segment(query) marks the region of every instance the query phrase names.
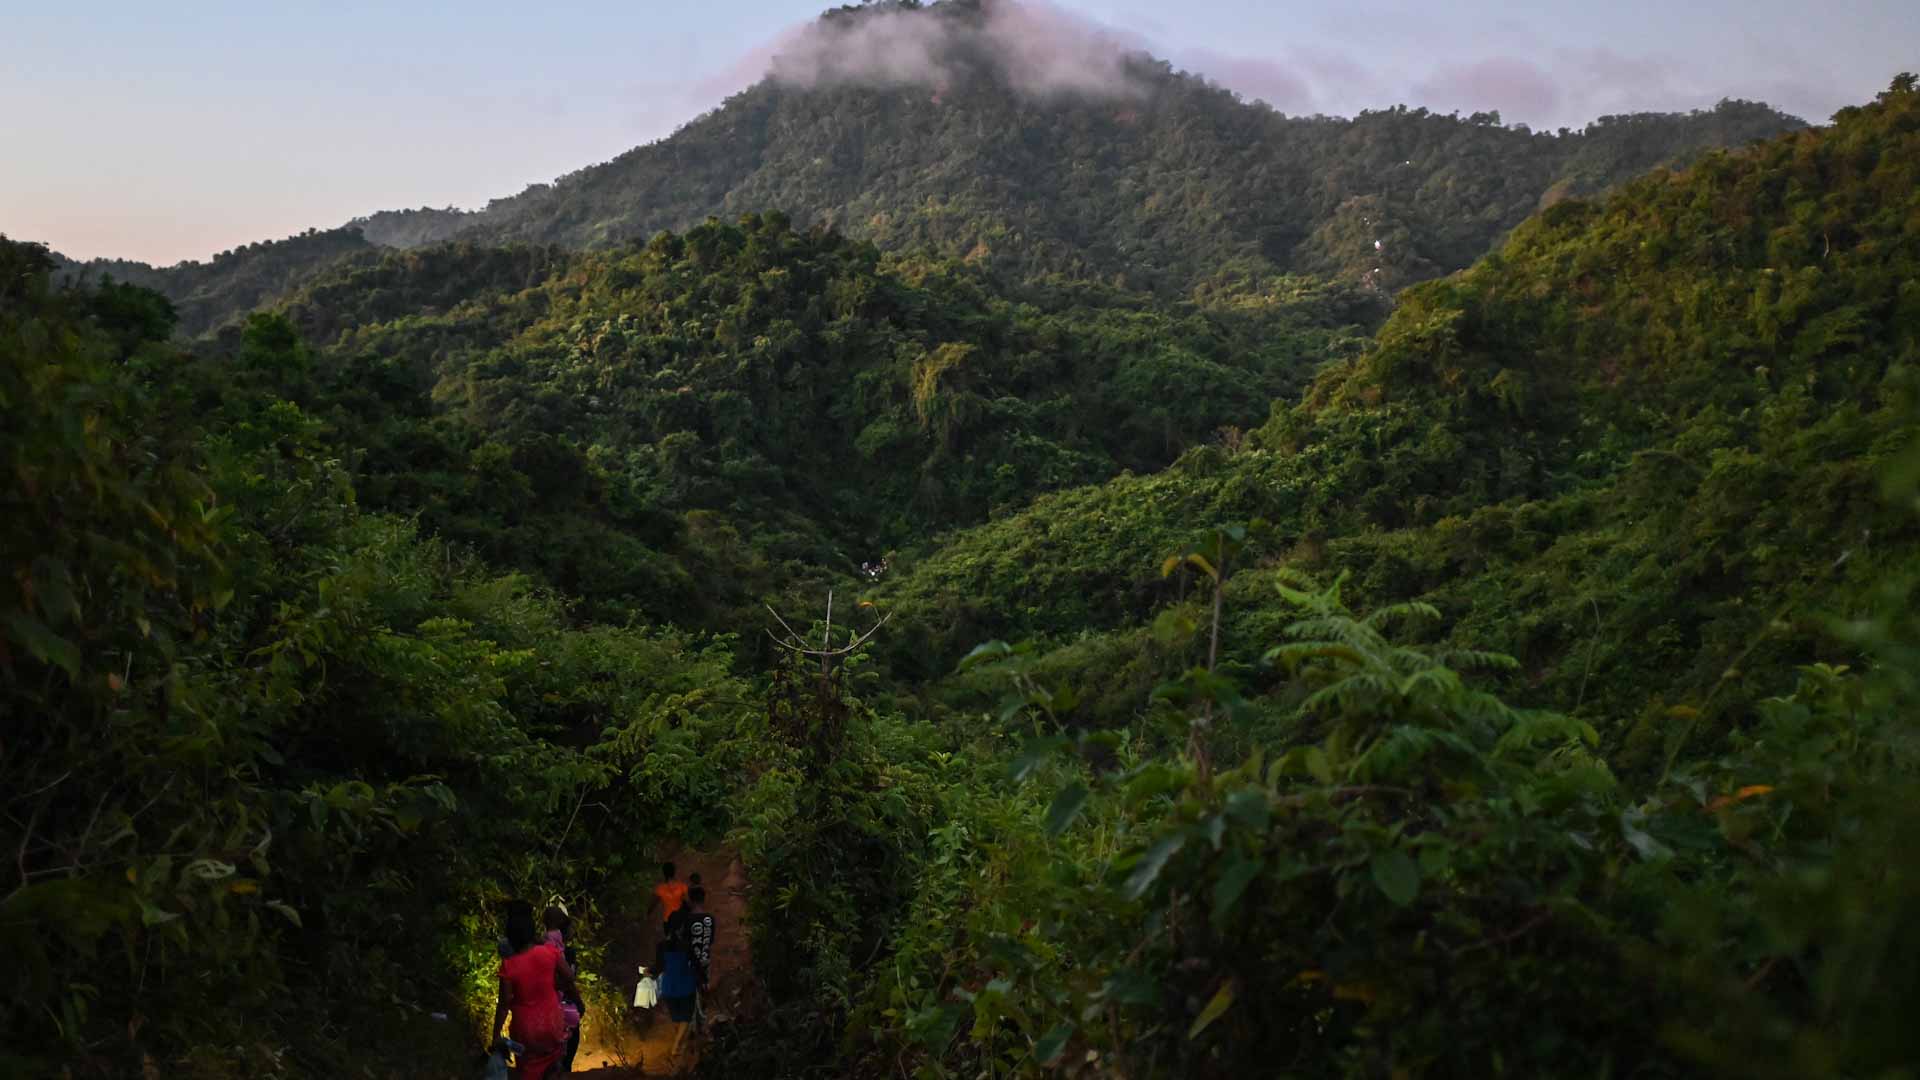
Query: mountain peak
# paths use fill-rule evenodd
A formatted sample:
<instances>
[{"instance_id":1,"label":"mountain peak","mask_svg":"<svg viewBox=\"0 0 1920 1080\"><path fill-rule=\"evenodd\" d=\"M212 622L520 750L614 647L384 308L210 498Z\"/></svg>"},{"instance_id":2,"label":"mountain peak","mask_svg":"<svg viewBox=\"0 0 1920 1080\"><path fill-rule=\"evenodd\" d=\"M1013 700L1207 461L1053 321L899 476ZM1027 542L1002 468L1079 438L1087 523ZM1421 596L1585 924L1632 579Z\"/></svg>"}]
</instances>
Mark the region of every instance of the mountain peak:
<instances>
[{"instance_id":1,"label":"mountain peak","mask_svg":"<svg viewBox=\"0 0 1920 1080\"><path fill-rule=\"evenodd\" d=\"M1472 263L1545 200L1600 191L1648 169L1804 125L1768 109L1657 116L1543 136L1484 115L1464 118L1404 109L1340 118L1290 118L1174 70L1116 35L1046 5L1006 0L949 0L927 7L888 2L830 13L780 47L767 78L668 138L466 215L403 216L364 225L373 243L410 244L461 234L485 241L606 246L749 211L781 210L800 223L825 223L894 250L919 250L982 263L1017 279L1051 273L1086 275L1161 293L1184 294L1223 274L1245 278L1297 272L1332 273L1380 293Z\"/></svg>"},{"instance_id":2,"label":"mountain peak","mask_svg":"<svg viewBox=\"0 0 1920 1080\"><path fill-rule=\"evenodd\" d=\"M1030 0L948 0L930 5L889 0L836 9L794 34L776 52L767 77L775 83L806 88L853 85L873 87L917 87L938 93L983 78L1035 97L1115 98L1144 96L1152 87L1147 74L1153 63L1141 43L1051 5Z\"/></svg>"}]
</instances>

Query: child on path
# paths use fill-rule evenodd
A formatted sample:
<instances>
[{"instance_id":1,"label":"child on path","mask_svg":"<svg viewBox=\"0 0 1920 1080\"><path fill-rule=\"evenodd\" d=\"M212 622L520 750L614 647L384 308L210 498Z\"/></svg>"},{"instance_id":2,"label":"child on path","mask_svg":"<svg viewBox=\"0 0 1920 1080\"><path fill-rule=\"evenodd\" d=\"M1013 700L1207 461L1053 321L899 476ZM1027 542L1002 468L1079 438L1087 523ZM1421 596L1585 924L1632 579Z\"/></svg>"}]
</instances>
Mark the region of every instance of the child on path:
<instances>
[{"instance_id":1,"label":"child on path","mask_svg":"<svg viewBox=\"0 0 1920 1080\"><path fill-rule=\"evenodd\" d=\"M587 1010L583 998L579 995L576 981L574 991L560 990L559 994L563 1017L568 1029L569 1037L556 1071L570 1074L581 1040L581 1020ZM565 939L572 929L572 920L564 910L557 906L550 906L544 911L545 939L547 944L560 952L563 965L571 977L577 975L578 965L576 950Z\"/></svg>"},{"instance_id":2,"label":"child on path","mask_svg":"<svg viewBox=\"0 0 1920 1080\"><path fill-rule=\"evenodd\" d=\"M656 906L660 908L660 918L663 924L672 917L685 902L688 890L686 884L678 880L675 864L671 862L663 862L661 869L661 882L653 888L653 899L648 913Z\"/></svg>"}]
</instances>

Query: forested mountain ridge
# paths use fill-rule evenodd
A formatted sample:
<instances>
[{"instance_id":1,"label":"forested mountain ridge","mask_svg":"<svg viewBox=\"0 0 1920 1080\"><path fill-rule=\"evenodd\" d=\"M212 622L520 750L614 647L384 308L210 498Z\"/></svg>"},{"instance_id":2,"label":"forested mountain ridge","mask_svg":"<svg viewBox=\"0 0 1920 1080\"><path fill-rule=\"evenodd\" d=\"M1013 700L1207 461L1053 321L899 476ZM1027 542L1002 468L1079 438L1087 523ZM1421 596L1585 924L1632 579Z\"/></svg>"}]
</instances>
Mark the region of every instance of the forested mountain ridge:
<instances>
[{"instance_id":1,"label":"forested mountain ridge","mask_svg":"<svg viewBox=\"0 0 1920 1080\"><path fill-rule=\"evenodd\" d=\"M329 266L353 256L378 251L356 229L340 228L313 230L280 240L257 242L220 253L205 262L190 261L163 268L124 259L96 259L83 262L54 255L57 272L67 280L112 280L158 291L174 304L181 333L194 337L290 293Z\"/></svg>"},{"instance_id":2,"label":"forested mountain ridge","mask_svg":"<svg viewBox=\"0 0 1920 1080\"><path fill-rule=\"evenodd\" d=\"M1183 295L1218 279L1286 272L1332 273L1388 289L1464 267L1547 199L1602 190L1655 166L1799 127L1801 122L1754 103L1728 101L1709 113L1608 117L1578 133L1538 134L1501 126L1493 116L1456 117L1403 107L1346 118L1287 118L1197 79L1142 60L1147 95L1137 100L1037 100L988 77L929 92L853 85L795 88L767 79L665 140L442 223L475 240L598 246L756 209L774 208L898 250L927 250L982 262L1016 281L1047 273L1108 279L1133 288ZM400 234L370 228L372 241Z\"/></svg>"},{"instance_id":3,"label":"forested mountain ridge","mask_svg":"<svg viewBox=\"0 0 1920 1080\"><path fill-rule=\"evenodd\" d=\"M1727 101L1708 111L1603 117L1580 131L1549 133L1503 126L1495 114L1441 115L1403 106L1345 118L1284 116L1144 55L1112 59L1126 71L1126 90L1037 95L961 37L933 57L953 79L886 85L860 80L798 84L772 75L666 138L468 213L449 210L382 211L327 232L248 248L168 269L99 259L84 268L157 289L175 301L190 335L293 289L360 245L410 247L450 240L585 248L617 246L719 217L774 211L897 251L966 258L1012 283L1058 274L1171 296L1228 290L1281 273L1329 275L1382 293L1465 267L1545 201L1605 190L1649 169L1805 125L1757 102ZM910 12L913 18L964 25L986 17L974 0L949 0ZM899 4L830 13L825 26L900 15Z\"/></svg>"}]
</instances>

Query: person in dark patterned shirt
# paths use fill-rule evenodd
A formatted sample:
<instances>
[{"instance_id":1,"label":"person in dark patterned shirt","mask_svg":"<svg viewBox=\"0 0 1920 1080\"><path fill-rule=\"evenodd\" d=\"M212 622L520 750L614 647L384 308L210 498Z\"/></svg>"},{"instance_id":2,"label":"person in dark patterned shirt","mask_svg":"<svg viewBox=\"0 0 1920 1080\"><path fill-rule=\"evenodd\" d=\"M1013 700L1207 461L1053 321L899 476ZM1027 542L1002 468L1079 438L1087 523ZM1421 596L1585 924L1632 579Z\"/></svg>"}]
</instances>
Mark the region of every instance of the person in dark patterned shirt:
<instances>
[{"instance_id":1,"label":"person in dark patterned shirt","mask_svg":"<svg viewBox=\"0 0 1920 1080\"><path fill-rule=\"evenodd\" d=\"M695 1013L696 1028L704 1022L704 996L708 990L715 930L715 919L704 910L705 892L703 887L697 884L688 891L689 927L692 957L697 985Z\"/></svg>"}]
</instances>

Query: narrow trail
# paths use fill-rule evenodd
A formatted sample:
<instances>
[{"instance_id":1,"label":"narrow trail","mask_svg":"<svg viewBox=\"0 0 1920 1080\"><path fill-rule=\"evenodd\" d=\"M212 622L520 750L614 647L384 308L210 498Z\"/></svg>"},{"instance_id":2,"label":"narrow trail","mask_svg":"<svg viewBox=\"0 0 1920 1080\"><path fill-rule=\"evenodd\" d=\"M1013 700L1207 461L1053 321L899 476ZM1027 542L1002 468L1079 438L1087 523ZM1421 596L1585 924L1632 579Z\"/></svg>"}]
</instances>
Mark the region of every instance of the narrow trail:
<instances>
[{"instance_id":1,"label":"narrow trail","mask_svg":"<svg viewBox=\"0 0 1920 1080\"><path fill-rule=\"evenodd\" d=\"M669 1075L693 1069L704 1039L690 1030L677 1062L669 1059L675 1031L663 1004L647 1011L630 1008L639 964L652 967L659 928L647 915L651 892L639 888L634 895L610 898L600 906L610 916L595 930L606 937L608 947L603 967L595 972L622 1001L617 1015L601 1015L605 1010L591 1012L582 1027L582 1044L575 1063L575 1075L610 1080ZM741 861L730 851L677 850L659 856L675 863L683 881L698 873L707 892L706 909L716 920L710 989L703 1004L709 1023L737 1016L751 999L752 965L746 927L749 886Z\"/></svg>"}]
</instances>

